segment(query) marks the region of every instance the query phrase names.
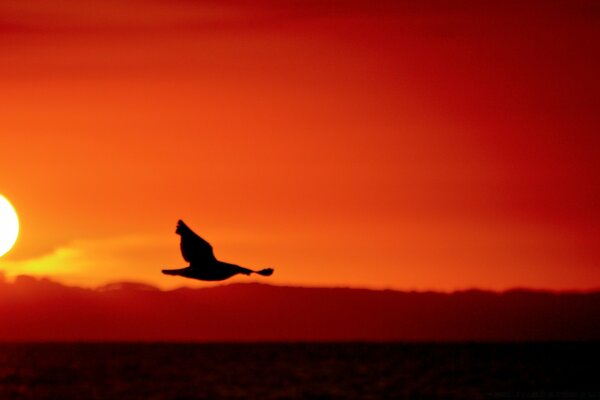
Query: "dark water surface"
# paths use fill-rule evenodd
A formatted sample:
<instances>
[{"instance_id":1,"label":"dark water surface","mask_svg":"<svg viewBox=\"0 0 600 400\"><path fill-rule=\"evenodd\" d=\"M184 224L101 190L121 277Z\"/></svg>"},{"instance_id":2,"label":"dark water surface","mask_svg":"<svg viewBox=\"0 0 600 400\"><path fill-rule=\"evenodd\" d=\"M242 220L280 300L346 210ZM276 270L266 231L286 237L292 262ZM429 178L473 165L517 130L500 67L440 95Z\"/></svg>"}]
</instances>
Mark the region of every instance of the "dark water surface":
<instances>
[{"instance_id":1,"label":"dark water surface","mask_svg":"<svg viewBox=\"0 0 600 400\"><path fill-rule=\"evenodd\" d=\"M287 344L130 344L68 344L0 344L0 399L323 399L422 399L427 398L504 399L600 399L600 343L442 344L301 343Z\"/></svg>"}]
</instances>

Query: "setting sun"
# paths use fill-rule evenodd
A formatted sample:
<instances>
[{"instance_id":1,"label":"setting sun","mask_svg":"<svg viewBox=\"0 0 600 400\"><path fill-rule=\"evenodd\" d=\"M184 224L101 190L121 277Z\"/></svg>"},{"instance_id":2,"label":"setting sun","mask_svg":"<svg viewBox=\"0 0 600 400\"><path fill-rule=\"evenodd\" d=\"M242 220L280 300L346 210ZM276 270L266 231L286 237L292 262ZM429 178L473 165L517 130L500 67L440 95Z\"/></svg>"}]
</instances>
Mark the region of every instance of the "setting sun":
<instances>
[{"instance_id":1,"label":"setting sun","mask_svg":"<svg viewBox=\"0 0 600 400\"><path fill-rule=\"evenodd\" d=\"M0 195L0 256L2 256L8 252L13 246L17 239L19 231L19 224L18 217L15 210L9 201L4 196Z\"/></svg>"}]
</instances>

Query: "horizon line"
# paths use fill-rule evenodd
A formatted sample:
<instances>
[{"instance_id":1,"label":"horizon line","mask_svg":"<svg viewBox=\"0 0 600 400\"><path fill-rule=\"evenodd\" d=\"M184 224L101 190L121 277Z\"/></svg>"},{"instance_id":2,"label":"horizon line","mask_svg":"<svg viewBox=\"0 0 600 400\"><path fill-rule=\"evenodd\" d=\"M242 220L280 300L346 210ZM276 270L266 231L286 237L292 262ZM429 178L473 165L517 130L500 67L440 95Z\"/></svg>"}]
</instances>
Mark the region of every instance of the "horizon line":
<instances>
[{"instance_id":1,"label":"horizon line","mask_svg":"<svg viewBox=\"0 0 600 400\"><path fill-rule=\"evenodd\" d=\"M494 289L478 287L467 287L448 290L436 289L421 289L409 288L405 289L395 288L379 288L345 285L332 285L328 286L295 284L291 283L273 283L253 281L245 282L215 282L202 287L192 287L184 284L175 288L165 289L147 282L131 280L120 280L112 281L96 286L83 286L64 283L50 277L27 274L19 274L9 279L0 269L0 283L12 285L18 285L20 281L49 282L67 288L88 290L99 292L122 289L127 287L140 290L150 290L162 292L171 292L181 290L197 290L221 288L232 286L249 286L253 285L295 289L314 289L351 290L381 292L391 292L423 294L427 293L448 294L471 292L481 292L499 294L514 292L545 293L552 294L591 294L600 293L600 287L585 289L558 289L517 286L501 289Z\"/></svg>"}]
</instances>

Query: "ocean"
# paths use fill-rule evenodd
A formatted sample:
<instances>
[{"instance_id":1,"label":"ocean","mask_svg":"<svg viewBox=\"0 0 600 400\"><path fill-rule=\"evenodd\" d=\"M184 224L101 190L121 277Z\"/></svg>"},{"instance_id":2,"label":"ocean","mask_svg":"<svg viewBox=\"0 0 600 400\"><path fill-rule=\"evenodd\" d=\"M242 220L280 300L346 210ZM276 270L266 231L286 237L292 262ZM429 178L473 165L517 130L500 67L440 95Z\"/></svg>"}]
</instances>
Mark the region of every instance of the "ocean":
<instances>
[{"instance_id":1,"label":"ocean","mask_svg":"<svg viewBox=\"0 0 600 400\"><path fill-rule=\"evenodd\" d=\"M44 343L0 344L0 399L306 399L600 399L600 342L558 342L554 343L255 343L251 344L225 343Z\"/></svg>"}]
</instances>

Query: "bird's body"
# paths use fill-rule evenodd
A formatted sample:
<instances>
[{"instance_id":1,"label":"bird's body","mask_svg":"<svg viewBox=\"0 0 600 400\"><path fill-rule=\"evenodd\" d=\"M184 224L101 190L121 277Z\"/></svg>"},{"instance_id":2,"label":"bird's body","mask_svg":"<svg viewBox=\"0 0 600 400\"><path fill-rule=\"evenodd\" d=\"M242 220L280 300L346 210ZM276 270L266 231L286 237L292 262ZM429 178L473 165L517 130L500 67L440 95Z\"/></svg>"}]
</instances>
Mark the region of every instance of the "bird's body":
<instances>
[{"instance_id":1,"label":"bird's body","mask_svg":"<svg viewBox=\"0 0 600 400\"><path fill-rule=\"evenodd\" d=\"M215 263L199 268L190 266L182 269L164 270L162 272L168 275L177 275L189 278L207 281L219 281L227 279L237 274L251 275L254 271L236 265L218 261L215 262Z\"/></svg>"},{"instance_id":2,"label":"bird's body","mask_svg":"<svg viewBox=\"0 0 600 400\"><path fill-rule=\"evenodd\" d=\"M211 245L191 230L183 221L179 220L176 231L181 237L180 247L184 259L190 263L189 267L178 269L170 269L162 270L163 274L181 276L206 281L219 281L227 279L237 274L249 275L255 273L265 276L269 276L273 273L273 269L269 268L257 271L217 260L215 256Z\"/></svg>"}]
</instances>

